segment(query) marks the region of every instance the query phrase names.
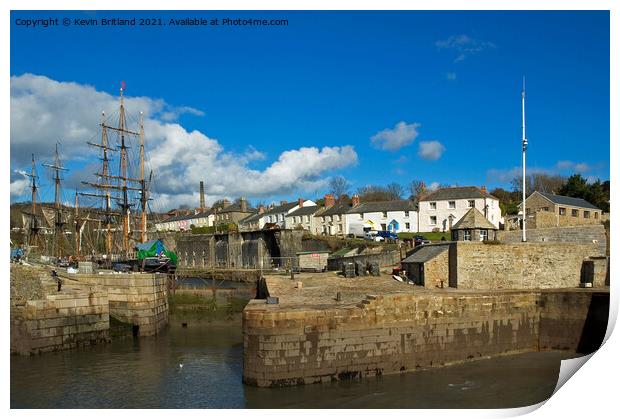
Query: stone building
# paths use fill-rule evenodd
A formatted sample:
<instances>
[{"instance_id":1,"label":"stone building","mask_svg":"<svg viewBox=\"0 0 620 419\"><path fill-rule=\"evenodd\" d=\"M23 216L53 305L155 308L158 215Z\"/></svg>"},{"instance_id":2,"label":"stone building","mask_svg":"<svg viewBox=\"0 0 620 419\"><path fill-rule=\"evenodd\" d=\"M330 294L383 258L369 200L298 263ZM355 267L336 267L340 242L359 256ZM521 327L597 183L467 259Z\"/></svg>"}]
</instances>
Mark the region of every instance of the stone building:
<instances>
[{"instance_id":1,"label":"stone building","mask_svg":"<svg viewBox=\"0 0 620 419\"><path fill-rule=\"evenodd\" d=\"M497 228L476 208L471 208L463 217L452 226L451 233L451 237L453 241L495 241L496 239Z\"/></svg>"},{"instance_id":2,"label":"stone building","mask_svg":"<svg viewBox=\"0 0 620 419\"><path fill-rule=\"evenodd\" d=\"M417 285L423 286L429 288L442 287L448 287L449 281L449 243L443 243L441 244L432 244L420 246L411 254L406 258L401 261L401 266L405 273L408 280L412 281Z\"/></svg>"},{"instance_id":3,"label":"stone building","mask_svg":"<svg viewBox=\"0 0 620 419\"><path fill-rule=\"evenodd\" d=\"M230 204L226 199L220 208L213 208L215 219L214 221L215 225L228 224L232 223L237 224L242 220L255 213L257 211L251 208L250 208L246 199L241 197L236 203Z\"/></svg>"},{"instance_id":4,"label":"stone building","mask_svg":"<svg viewBox=\"0 0 620 419\"><path fill-rule=\"evenodd\" d=\"M590 203L582 199L569 197L542 192L534 191L526 200L526 216L527 228L542 228L594 224L599 224L602 220L602 210Z\"/></svg>"},{"instance_id":5,"label":"stone building","mask_svg":"<svg viewBox=\"0 0 620 419\"><path fill-rule=\"evenodd\" d=\"M267 224L284 229L282 228L287 228L285 219L288 214L302 207L311 206L316 206L316 203L310 200L305 200L302 198L297 199L299 200L293 202L281 201L279 206L271 206L265 210L259 220L259 228L262 229Z\"/></svg>"},{"instance_id":6,"label":"stone building","mask_svg":"<svg viewBox=\"0 0 620 419\"><path fill-rule=\"evenodd\" d=\"M347 232L346 218L345 216L352 206L347 203L340 203L336 204L335 197L331 194L326 194L324 203L325 208L315 213L316 234L345 236Z\"/></svg>"},{"instance_id":7,"label":"stone building","mask_svg":"<svg viewBox=\"0 0 620 419\"><path fill-rule=\"evenodd\" d=\"M454 187L438 189L423 197L419 201L419 232L444 231L450 230L453 224L464 216L466 212L473 208L478 208L494 226L498 227L501 220L501 211L498 198L495 197L487 192L485 187L480 188L473 186L466 187Z\"/></svg>"}]
</instances>

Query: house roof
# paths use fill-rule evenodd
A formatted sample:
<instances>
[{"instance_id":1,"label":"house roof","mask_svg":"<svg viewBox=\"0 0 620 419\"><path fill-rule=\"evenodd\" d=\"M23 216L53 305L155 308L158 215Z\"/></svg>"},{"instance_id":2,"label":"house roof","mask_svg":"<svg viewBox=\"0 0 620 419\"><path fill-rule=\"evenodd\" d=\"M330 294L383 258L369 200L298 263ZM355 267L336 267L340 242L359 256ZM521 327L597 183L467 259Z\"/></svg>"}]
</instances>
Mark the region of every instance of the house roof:
<instances>
[{"instance_id":1,"label":"house roof","mask_svg":"<svg viewBox=\"0 0 620 419\"><path fill-rule=\"evenodd\" d=\"M295 202L292 202L276 206L270 209L266 209L266 210L263 215L278 214L278 213L287 212L293 208L298 205L298 201L293 201Z\"/></svg>"},{"instance_id":2,"label":"house roof","mask_svg":"<svg viewBox=\"0 0 620 419\"><path fill-rule=\"evenodd\" d=\"M254 213L244 218L239 221L240 224L254 222L259 220L263 214L258 213Z\"/></svg>"},{"instance_id":3,"label":"house roof","mask_svg":"<svg viewBox=\"0 0 620 419\"><path fill-rule=\"evenodd\" d=\"M339 203L327 208L325 208L319 212L316 213L316 216L327 216L339 214L346 214L351 208L352 207L348 204L344 203Z\"/></svg>"},{"instance_id":4,"label":"house roof","mask_svg":"<svg viewBox=\"0 0 620 419\"><path fill-rule=\"evenodd\" d=\"M569 206L587 208L591 209L600 210L600 209L587 201L583 199L579 198L568 197L549 193L541 192L537 192L554 203L560 205L565 205Z\"/></svg>"},{"instance_id":5,"label":"house roof","mask_svg":"<svg viewBox=\"0 0 620 419\"><path fill-rule=\"evenodd\" d=\"M475 208L470 208L465 214L458 222L452 226L452 230L465 229L489 229L498 230L479 210Z\"/></svg>"},{"instance_id":6,"label":"house roof","mask_svg":"<svg viewBox=\"0 0 620 419\"><path fill-rule=\"evenodd\" d=\"M439 189L420 199L420 201L437 201L447 200L466 199L485 198L499 199L475 186L468 186L466 187L452 187Z\"/></svg>"},{"instance_id":7,"label":"house roof","mask_svg":"<svg viewBox=\"0 0 620 419\"><path fill-rule=\"evenodd\" d=\"M293 211L286 216L297 216L310 215L314 214L321 209L321 207L317 205L313 205L315 206L308 206L299 208Z\"/></svg>"},{"instance_id":8,"label":"house roof","mask_svg":"<svg viewBox=\"0 0 620 419\"><path fill-rule=\"evenodd\" d=\"M182 214L165 219L157 222L158 223L165 223L170 222L187 220L199 218L206 217L213 213L211 209L195 214Z\"/></svg>"},{"instance_id":9,"label":"house roof","mask_svg":"<svg viewBox=\"0 0 620 419\"><path fill-rule=\"evenodd\" d=\"M248 206L244 212L241 208L241 204L237 202L220 209L217 210L217 213L224 213L237 212L248 213L252 213L257 210L251 208L249 207Z\"/></svg>"},{"instance_id":10,"label":"house roof","mask_svg":"<svg viewBox=\"0 0 620 419\"><path fill-rule=\"evenodd\" d=\"M436 257L442 253L448 250L448 245L423 245L418 247L419 250L416 251L406 258L401 261L401 263L423 263L428 261Z\"/></svg>"},{"instance_id":11,"label":"house roof","mask_svg":"<svg viewBox=\"0 0 620 419\"><path fill-rule=\"evenodd\" d=\"M412 201L408 200L395 200L393 201L389 201L367 202L361 203L351 208L348 212L352 214L359 213L386 212L389 211L415 211L416 209L415 205Z\"/></svg>"}]
</instances>

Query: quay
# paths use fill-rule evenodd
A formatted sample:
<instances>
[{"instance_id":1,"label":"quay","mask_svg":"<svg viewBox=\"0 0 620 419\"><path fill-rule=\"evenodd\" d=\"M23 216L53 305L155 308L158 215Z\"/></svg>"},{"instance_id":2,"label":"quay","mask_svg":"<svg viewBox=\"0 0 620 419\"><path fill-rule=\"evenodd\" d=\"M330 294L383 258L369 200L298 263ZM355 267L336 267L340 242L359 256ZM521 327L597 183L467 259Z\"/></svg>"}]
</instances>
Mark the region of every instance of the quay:
<instances>
[{"instance_id":1,"label":"quay","mask_svg":"<svg viewBox=\"0 0 620 419\"><path fill-rule=\"evenodd\" d=\"M269 295L278 299L278 304L267 304L265 300L251 300L243 312L244 358L243 383L261 387L279 387L342 380L425 369L489 357L526 352L558 350L591 353L601 345L606 331L609 308L609 288L563 288L495 290L431 289L398 282L385 272L378 277L343 278L334 272L317 274L298 274L294 280L280 276L265 276Z\"/></svg>"}]
</instances>

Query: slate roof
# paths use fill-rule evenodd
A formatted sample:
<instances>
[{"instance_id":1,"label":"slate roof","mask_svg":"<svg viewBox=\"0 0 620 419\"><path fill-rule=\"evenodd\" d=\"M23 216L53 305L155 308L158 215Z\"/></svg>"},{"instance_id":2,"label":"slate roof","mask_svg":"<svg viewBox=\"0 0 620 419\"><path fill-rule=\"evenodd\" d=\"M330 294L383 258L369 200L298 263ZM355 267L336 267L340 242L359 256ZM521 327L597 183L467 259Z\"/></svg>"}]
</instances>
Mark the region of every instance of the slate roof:
<instances>
[{"instance_id":1,"label":"slate roof","mask_svg":"<svg viewBox=\"0 0 620 419\"><path fill-rule=\"evenodd\" d=\"M560 205L565 205L569 206L587 208L589 209L600 210L600 209L587 201L583 199L579 198L568 197L549 193L542 192L538 192L546 198L550 200L554 203Z\"/></svg>"},{"instance_id":2,"label":"slate roof","mask_svg":"<svg viewBox=\"0 0 620 419\"><path fill-rule=\"evenodd\" d=\"M499 199L486 192L482 191L480 188L473 186L469 186L465 187L459 187L441 188L423 197L420 201L437 201L450 200L465 199L485 198Z\"/></svg>"},{"instance_id":3,"label":"slate roof","mask_svg":"<svg viewBox=\"0 0 620 419\"><path fill-rule=\"evenodd\" d=\"M212 212L211 208L208 210L204 211L197 214L182 214L165 219L157 222L158 223L164 223L178 221L187 220L205 217L209 216Z\"/></svg>"},{"instance_id":4,"label":"slate roof","mask_svg":"<svg viewBox=\"0 0 620 419\"><path fill-rule=\"evenodd\" d=\"M310 215L314 214L321 209L321 207L316 205L314 206L310 206L302 207L288 214L287 213L287 217L295 216L299 216Z\"/></svg>"},{"instance_id":5,"label":"slate roof","mask_svg":"<svg viewBox=\"0 0 620 419\"><path fill-rule=\"evenodd\" d=\"M421 245L417 251L413 253L409 256L401 261L401 263L423 263L428 261L436 257L442 253L448 250L448 245Z\"/></svg>"},{"instance_id":6,"label":"slate roof","mask_svg":"<svg viewBox=\"0 0 620 419\"><path fill-rule=\"evenodd\" d=\"M412 201L408 200L397 200L393 201L389 201L367 202L361 203L351 208L348 213L352 214L361 213L386 212L391 211L416 211L416 206Z\"/></svg>"},{"instance_id":7,"label":"slate roof","mask_svg":"<svg viewBox=\"0 0 620 419\"><path fill-rule=\"evenodd\" d=\"M292 202L276 206L270 209L266 209L263 215L278 214L278 213L287 212L293 208L298 205L298 201L293 201L295 202Z\"/></svg>"},{"instance_id":8,"label":"slate roof","mask_svg":"<svg viewBox=\"0 0 620 419\"><path fill-rule=\"evenodd\" d=\"M340 203L332 206L328 208L326 208L319 212L314 215L316 216L329 216L339 214L346 214L351 208L352 207L348 204L344 203Z\"/></svg>"},{"instance_id":9,"label":"slate roof","mask_svg":"<svg viewBox=\"0 0 620 419\"><path fill-rule=\"evenodd\" d=\"M232 204L227 206L223 208L218 209L216 213L227 213L234 212L251 213L257 210L254 209L249 207L247 207L245 211L242 211L240 203L234 203Z\"/></svg>"},{"instance_id":10,"label":"slate roof","mask_svg":"<svg viewBox=\"0 0 620 419\"><path fill-rule=\"evenodd\" d=\"M452 226L452 230L465 229L489 229L498 230L479 210L475 208L470 208L457 223Z\"/></svg>"},{"instance_id":11,"label":"slate roof","mask_svg":"<svg viewBox=\"0 0 620 419\"><path fill-rule=\"evenodd\" d=\"M254 222L259 220L263 214L255 213L244 218L239 221L239 224Z\"/></svg>"}]
</instances>

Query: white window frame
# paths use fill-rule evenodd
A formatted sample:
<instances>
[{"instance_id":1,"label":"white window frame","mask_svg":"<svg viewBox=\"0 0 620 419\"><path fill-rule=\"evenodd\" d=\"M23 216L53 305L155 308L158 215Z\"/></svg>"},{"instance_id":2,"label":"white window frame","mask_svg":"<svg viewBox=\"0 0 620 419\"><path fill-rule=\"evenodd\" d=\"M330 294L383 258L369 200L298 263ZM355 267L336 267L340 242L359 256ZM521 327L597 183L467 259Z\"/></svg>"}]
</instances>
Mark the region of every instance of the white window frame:
<instances>
[{"instance_id":1,"label":"white window frame","mask_svg":"<svg viewBox=\"0 0 620 419\"><path fill-rule=\"evenodd\" d=\"M471 231L469 230L464 230L463 233L463 240L466 241L471 241Z\"/></svg>"},{"instance_id":2,"label":"white window frame","mask_svg":"<svg viewBox=\"0 0 620 419\"><path fill-rule=\"evenodd\" d=\"M456 209L456 201L448 201L448 209Z\"/></svg>"},{"instance_id":3,"label":"white window frame","mask_svg":"<svg viewBox=\"0 0 620 419\"><path fill-rule=\"evenodd\" d=\"M437 226L437 216L430 216L429 219L429 225L435 226L436 224Z\"/></svg>"},{"instance_id":4,"label":"white window frame","mask_svg":"<svg viewBox=\"0 0 620 419\"><path fill-rule=\"evenodd\" d=\"M475 200L468 200L468 208L475 208Z\"/></svg>"},{"instance_id":5,"label":"white window frame","mask_svg":"<svg viewBox=\"0 0 620 419\"><path fill-rule=\"evenodd\" d=\"M486 230L481 230L480 233L480 241L487 241L488 239L488 231Z\"/></svg>"},{"instance_id":6,"label":"white window frame","mask_svg":"<svg viewBox=\"0 0 620 419\"><path fill-rule=\"evenodd\" d=\"M437 208L437 202L429 202L429 209L432 210L436 210Z\"/></svg>"}]
</instances>

